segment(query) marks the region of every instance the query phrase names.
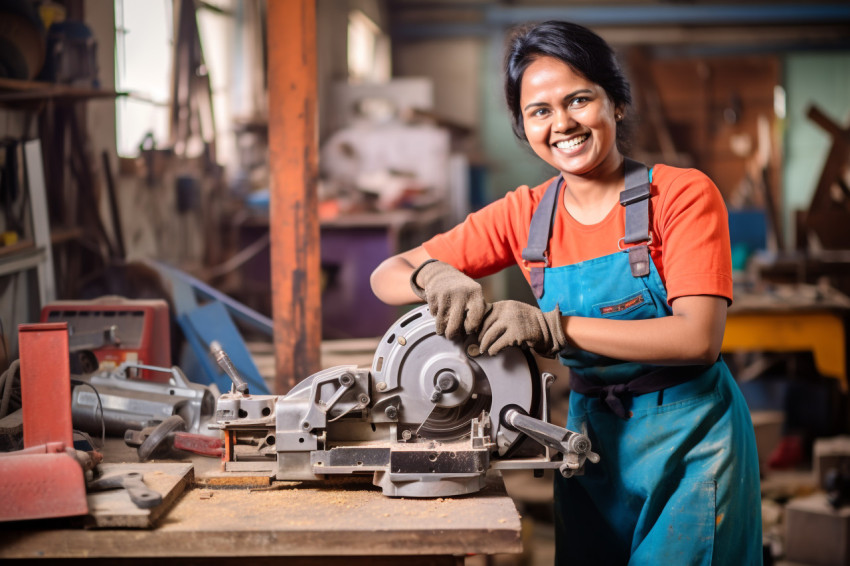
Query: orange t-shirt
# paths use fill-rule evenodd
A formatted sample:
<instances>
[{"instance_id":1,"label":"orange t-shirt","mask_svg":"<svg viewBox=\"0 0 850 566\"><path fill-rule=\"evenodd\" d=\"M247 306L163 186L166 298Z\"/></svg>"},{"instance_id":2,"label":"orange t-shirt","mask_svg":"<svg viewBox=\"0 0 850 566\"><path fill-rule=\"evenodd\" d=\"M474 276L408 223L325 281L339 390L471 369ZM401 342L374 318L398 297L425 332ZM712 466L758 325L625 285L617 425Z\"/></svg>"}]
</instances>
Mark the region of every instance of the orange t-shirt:
<instances>
[{"instance_id":1,"label":"orange t-shirt","mask_svg":"<svg viewBox=\"0 0 850 566\"><path fill-rule=\"evenodd\" d=\"M651 256L667 289L669 302L678 297L693 295L716 295L732 300L732 270L727 211L721 194L712 181L699 170L676 168L660 164L653 167L650 197ZM490 275L516 263L522 264L521 252L526 247L531 218L551 180L532 188L522 186L480 210L469 215L464 222L424 243L424 248L433 257L450 264L474 278ZM552 268L572 264L617 252L620 239L624 236L625 207L616 204L601 222L591 225L580 224L564 209L562 187L549 245L549 256ZM529 280L529 271L523 270L525 277Z\"/></svg>"}]
</instances>

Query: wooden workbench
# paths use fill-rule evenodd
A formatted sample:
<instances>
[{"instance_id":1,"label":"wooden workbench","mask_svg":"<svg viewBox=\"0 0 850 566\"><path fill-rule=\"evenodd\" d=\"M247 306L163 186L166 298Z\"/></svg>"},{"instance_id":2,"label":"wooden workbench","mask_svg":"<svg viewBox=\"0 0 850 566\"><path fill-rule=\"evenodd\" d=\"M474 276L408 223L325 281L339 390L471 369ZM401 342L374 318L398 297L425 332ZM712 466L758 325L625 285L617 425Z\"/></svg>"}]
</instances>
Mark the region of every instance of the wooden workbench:
<instances>
[{"instance_id":1,"label":"wooden workbench","mask_svg":"<svg viewBox=\"0 0 850 566\"><path fill-rule=\"evenodd\" d=\"M316 484L289 482L273 484L276 489L253 490L246 487L222 489L195 486L188 487L152 529L79 529L64 520L5 523L0 530L0 562L17 558L74 559L97 560L111 564L122 558L134 564L190 563L217 564L234 560L260 565L269 559L287 557L286 565L352 564L389 565L462 565L466 554L513 554L521 552L520 517L499 476L494 476L488 486L477 494L455 498L421 499L400 499L384 497L370 482L347 479ZM217 459L197 459L199 478L217 465Z\"/></svg>"}]
</instances>

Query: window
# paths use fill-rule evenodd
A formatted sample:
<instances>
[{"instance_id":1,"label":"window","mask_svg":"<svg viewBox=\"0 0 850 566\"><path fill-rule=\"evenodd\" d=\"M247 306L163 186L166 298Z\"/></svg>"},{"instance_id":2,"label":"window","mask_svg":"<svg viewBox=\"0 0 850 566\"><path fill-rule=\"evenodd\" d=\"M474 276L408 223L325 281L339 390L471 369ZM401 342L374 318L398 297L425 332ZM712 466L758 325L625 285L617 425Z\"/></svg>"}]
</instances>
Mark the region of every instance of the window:
<instances>
[{"instance_id":1,"label":"window","mask_svg":"<svg viewBox=\"0 0 850 566\"><path fill-rule=\"evenodd\" d=\"M385 82L389 80L391 74L391 70L388 39L374 22L360 10L353 10L349 13L348 30L348 74L350 79L356 82Z\"/></svg>"},{"instance_id":2,"label":"window","mask_svg":"<svg viewBox=\"0 0 850 566\"><path fill-rule=\"evenodd\" d=\"M116 91L131 93L125 97L119 97L116 103L117 150L121 157L133 157L139 155L138 147L149 132L157 146L163 147L169 144L169 102L171 83L173 32L173 0L115 0L116 51L115 58Z\"/></svg>"}]
</instances>

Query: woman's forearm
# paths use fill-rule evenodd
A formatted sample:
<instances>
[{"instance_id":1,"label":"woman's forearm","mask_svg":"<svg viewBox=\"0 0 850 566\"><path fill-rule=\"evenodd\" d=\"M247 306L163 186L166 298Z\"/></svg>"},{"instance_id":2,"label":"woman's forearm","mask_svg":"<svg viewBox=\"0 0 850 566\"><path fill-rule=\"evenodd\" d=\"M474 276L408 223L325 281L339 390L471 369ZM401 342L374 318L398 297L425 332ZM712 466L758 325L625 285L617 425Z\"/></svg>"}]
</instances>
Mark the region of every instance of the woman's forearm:
<instances>
[{"instance_id":1,"label":"woman's forearm","mask_svg":"<svg viewBox=\"0 0 850 566\"><path fill-rule=\"evenodd\" d=\"M705 296L681 297L673 304L673 316L643 320L618 320L578 317L564 317L562 321L569 344L583 350L618 359L644 363L667 365L709 364L715 361L720 351L726 319L726 299L719 297Z\"/></svg>"},{"instance_id":2,"label":"woman's forearm","mask_svg":"<svg viewBox=\"0 0 850 566\"><path fill-rule=\"evenodd\" d=\"M373 293L382 301L391 305L403 305L421 302L421 300L413 291L410 284L410 277L414 270L425 261L432 258L421 246L408 251L391 257L382 262L371 274L370 282Z\"/></svg>"}]
</instances>

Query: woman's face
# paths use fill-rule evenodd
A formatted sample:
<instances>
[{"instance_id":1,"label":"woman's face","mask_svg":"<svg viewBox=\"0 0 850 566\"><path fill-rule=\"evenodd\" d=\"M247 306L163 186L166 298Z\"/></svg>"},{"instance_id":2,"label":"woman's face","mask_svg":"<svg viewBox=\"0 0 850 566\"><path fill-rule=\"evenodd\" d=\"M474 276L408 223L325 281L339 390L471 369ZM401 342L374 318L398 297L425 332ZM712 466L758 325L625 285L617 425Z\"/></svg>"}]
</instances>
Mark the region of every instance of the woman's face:
<instances>
[{"instance_id":1,"label":"woman's face","mask_svg":"<svg viewBox=\"0 0 850 566\"><path fill-rule=\"evenodd\" d=\"M521 83L520 105L525 133L531 147L540 158L567 175L585 175L604 172L610 167L619 166L620 156L616 146L616 108L604 89L576 72L567 64L551 56L541 56L532 62L525 71Z\"/></svg>"}]
</instances>

